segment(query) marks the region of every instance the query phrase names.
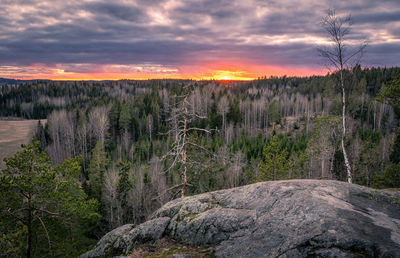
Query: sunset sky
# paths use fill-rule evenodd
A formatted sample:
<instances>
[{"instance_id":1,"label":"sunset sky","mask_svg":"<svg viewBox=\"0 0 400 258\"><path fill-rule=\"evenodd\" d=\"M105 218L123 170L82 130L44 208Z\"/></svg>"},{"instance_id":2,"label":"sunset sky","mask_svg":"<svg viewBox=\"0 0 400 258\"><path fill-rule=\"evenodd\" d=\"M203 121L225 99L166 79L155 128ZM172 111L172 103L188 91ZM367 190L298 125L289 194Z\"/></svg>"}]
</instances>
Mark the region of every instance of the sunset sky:
<instances>
[{"instance_id":1,"label":"sunset sky","mask_svg":"<svg viewBox=\"0 0 400 258\"><path fill-rule=\"evenodd\" d=\"M0 0L0 77L24 79L91 79L95 80L116 79L179 78L204 79L253 79L260 76L281 75L297 75L301 76L327 73L323 63L316 50L317 46L326 43L326 34L318 23L329 9L335 9L338 14L351 14L354 22L350 36L350 43L358 44L367 39L368 45L362 61L362 66L400 66L400 0L354 0L350 1L320 0L316 1L308 0L206 0L202 1L186 0L68 0Z\"/></svg>"}]
</instances>

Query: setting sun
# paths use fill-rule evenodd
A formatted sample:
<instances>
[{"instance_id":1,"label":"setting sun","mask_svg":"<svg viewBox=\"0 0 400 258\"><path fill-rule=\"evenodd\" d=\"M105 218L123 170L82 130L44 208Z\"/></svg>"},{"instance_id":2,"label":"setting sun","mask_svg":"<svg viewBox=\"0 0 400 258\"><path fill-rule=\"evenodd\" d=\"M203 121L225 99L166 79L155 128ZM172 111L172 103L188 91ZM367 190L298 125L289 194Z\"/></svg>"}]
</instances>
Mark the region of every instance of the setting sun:
<instances>
[{"instance_id":1,"label":"setting sun","mask_svg":"<svg viewBox=\"0 0 400 258\"><path fill-rule=\"evenodd\" d=\"M221 77L217 80L232 80L232 78L227 76L222 76L224 77Z\"/></svg>"}]
</instances>

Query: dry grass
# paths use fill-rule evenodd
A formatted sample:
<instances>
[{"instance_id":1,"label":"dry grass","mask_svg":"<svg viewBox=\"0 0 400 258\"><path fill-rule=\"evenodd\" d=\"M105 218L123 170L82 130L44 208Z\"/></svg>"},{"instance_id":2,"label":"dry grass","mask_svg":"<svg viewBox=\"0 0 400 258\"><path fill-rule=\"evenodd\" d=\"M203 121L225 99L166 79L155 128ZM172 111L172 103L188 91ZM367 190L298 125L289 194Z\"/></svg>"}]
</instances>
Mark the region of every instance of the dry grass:
<instances>
[{"instance_id":1,"label":"dry grass","mask_svg":"<svg viewBox=\"0 0 400 258\"><path fill-rule=\"evenodd\" d=\"M5 164L3 160L5 157L9 157L14 155L17 151L21 149L21 144L29 143L37 125L38 120L0 120L0 169L5 168ZM42 123L45 123L45 120L42 120Z\"/></svg>"},{"instance_id":2,"label":"dry grass","mask_svg":"<svg viewBox=\"0 0 400 258\"><path fill-rule=\"evenodd\" d=\"M213 248L205 246L201 247L188 245L176 242L171 239L165 237L153 244L145 244L136 246L132 252L129 256L129 258L163 258L167 258L178 257L198 258L215 257L213 253Z\"/></svg>"}]
</instances>

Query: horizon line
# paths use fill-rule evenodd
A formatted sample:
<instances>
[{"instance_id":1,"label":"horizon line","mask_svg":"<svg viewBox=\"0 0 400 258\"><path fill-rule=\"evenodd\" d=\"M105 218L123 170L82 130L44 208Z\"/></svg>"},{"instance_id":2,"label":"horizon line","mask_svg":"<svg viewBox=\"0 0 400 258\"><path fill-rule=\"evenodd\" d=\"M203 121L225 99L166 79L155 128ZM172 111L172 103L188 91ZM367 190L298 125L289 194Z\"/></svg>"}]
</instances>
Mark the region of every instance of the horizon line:
<instances>
[{"instance_id":1,"label":"horizon line","mask_svg":"<svg viewBox=\"0 0 400 258\"><path fill-rule=\"evenodd\" d=\"M329 72L323 75L314 74L310 75L279 75L261 76L256 78L248 79L221 79L211 78L207 79L207 78L203 79L183 78L130 78L108 79L90 79L92 78L84 79L71 79L67 78L63 79L54 79L32 78L20 78L0 77L0 79L12 80L23 81L66 81L64 82L71 81L94 81L98 82L107 81L139 81L162 80L178 80L201 81L208 81L229 82L233 81L238 82L247 82L265 79L282 78L284 77L289 78L296 78L319 77L323 77L332 74Z\"/></svg>"}]
</instances>

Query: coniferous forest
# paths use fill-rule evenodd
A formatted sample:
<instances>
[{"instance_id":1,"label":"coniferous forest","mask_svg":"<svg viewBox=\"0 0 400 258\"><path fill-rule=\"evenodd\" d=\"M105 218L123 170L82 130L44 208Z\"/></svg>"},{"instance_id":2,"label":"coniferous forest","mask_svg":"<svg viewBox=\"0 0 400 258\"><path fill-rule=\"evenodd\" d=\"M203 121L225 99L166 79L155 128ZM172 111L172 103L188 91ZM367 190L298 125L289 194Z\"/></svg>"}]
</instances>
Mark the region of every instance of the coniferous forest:
<instances>
[{"instance_id":1,"label":"coniferous forest","mask_svg":"<svg viewBox=\"0 0 400 258\"><path fill-rule=\"evenodd\" d=\"M341 146L341 119L342 105L337 73L324 76L259 78L253 81L131 80L109 81L8 81L0 86L0 116L42 120L38 124L32 144L26 146L14 156L6 159L6 167L1 174L0 200L1 216L0 228L1 232L0 248L6 257L26 255L26 235L32 252L37 256L75 256L85 251L107 232L126 223L139 224L163 204L182 195L190 195L269 180L298 179L329 179L346 181L346 171ZM356 68L345 71L347 103L347 124L346 146L352 170L353 183L376 188L400 188L400 132L399 128L400 110L400 68ZM24 196L28 201L21 204L19 196Z\"/></svg>"}]
</instances>

